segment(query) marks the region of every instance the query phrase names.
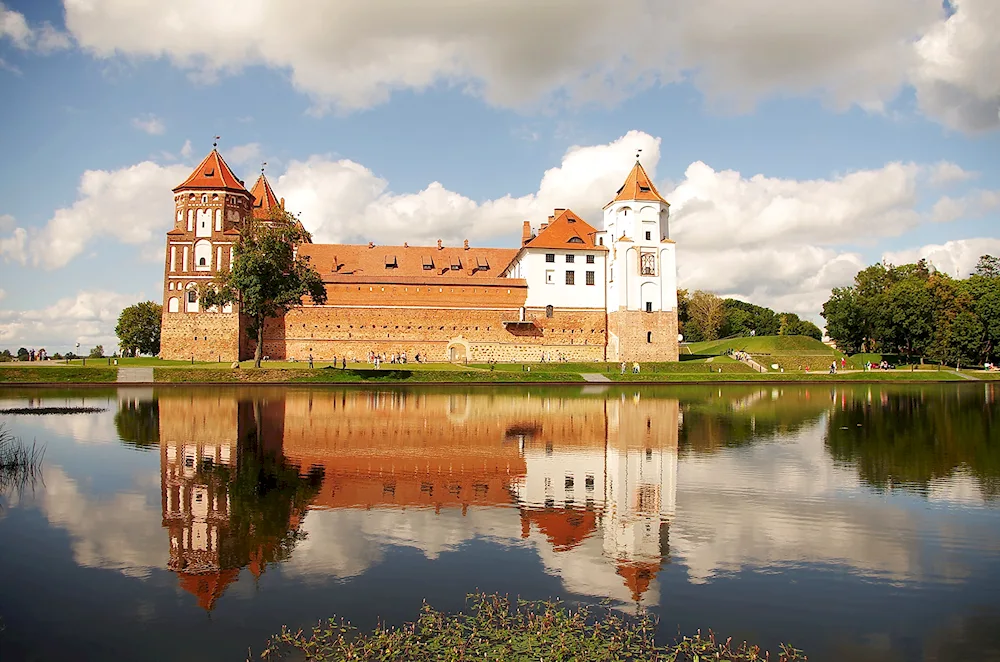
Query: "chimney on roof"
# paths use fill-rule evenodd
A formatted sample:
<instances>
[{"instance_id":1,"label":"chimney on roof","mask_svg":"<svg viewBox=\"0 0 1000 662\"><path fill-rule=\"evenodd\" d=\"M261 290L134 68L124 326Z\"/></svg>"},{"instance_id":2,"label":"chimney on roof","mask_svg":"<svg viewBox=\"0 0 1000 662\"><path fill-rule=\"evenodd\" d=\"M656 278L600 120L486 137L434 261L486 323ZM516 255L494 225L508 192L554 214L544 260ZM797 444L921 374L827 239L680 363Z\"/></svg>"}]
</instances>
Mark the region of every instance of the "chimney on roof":
<instances>
[{"instance_id":1,"label":"chimney on roof","mask_svg":"<svg viewBox=\"0 0 1000 662\"><path fill-rule=\"evenodd\" d=\"M540 232L545 230L548 227L549 223L547 222L545 222L540 225ZM551 216L550 219L551 221Z\"/></svg>"},{"instance_id":2,"label":"chimney on roof","mask_svg":"<svg viewBox=\"0 0 1000 662\"><path fill-rule=\"evenodd\" d=\"M283 210L285 209L285 199L283 198L281 198L279 203L279 207Z\"/></svg>"},{"instance_id":3,"label":"chimney on roof","mask_svg":"<svg viewBox=\"0 0 1000 662\"><path fill-rule=\"evenodd\" d=\"M463 245L464 250L469 250L469 241L466 239L465 238Z\"/></svg>"},{"instance_id":4,"label":"chimney on roof","mask_svg":"<svg viewBox=\"0 0 1000 662\"><path fill-rule=\"evenodd\" d=\"M555 209L554 210L554 215L557 216L566 211L568 211L564 208L557 208Z\"/></svg>"},{"instance_id":5,"label":"chimney on roof","mask_svg":"<svg viewBox=\"0 0 1000 662\"><path fill-rule=\"evenodd\" d=\"M408 242L404 242L403 246L404 248L408 248Z\"/></svg>"},{"instance_id":6,"label":"chimney on roof","mask_svg":"<svg viewBox=\"0 0 1000 662\"><path fill-rule=\"evenodd\" d=\"M526 220L523 222L522 239L522 245L528 243L532 238L531 228L530 221Z\"/></svg>"},{"instance_id":7,"label":"chimney on roof","mask_svg":"<svg viewBox=\"0 0 1000 662\"><path fill-rule=\"evenodd\" d=\"M374 248L375 246L376 245L372 242L369 242L368 248Z\"/></svg>"},{"instance_id":8,"label":"chimney on roof","mask_svg":"<svg viewBox=\"0 0 1000 662\"><path fill-rule=\"evenodd\" d=\"M439 250L443 248L441 239L437 240L437 247Z\"/></svg>"}]
</instances>

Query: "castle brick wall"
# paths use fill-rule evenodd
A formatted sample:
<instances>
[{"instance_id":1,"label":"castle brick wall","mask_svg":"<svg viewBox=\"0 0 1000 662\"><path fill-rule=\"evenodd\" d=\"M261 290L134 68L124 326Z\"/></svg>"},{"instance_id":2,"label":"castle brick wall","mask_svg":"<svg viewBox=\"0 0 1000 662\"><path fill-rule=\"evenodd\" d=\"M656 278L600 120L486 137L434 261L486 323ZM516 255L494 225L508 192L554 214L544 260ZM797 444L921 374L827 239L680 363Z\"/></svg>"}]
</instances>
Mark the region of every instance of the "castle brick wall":
<instances>
[{"instance_id":1,"label":"castle brick wall","mask_svg":"<svg viewBox=\"0 0 1000 662\"><path fill-rule=\"evenodd\" d=\"M608 327L609 345L608 360L632 362L672 362L679 360L678 323L676 311L649 312L628 310L619 310L608 313Z\"/></svg>"},{"instance_id":2,"label":"castle brick wall","mask_svg":"<svg viewBox=\"0 0 1000 662\"><path fill-rule=\"evenodd\" d=\"M195 361L218 361L228 363L239 359L241 338L244 334L240 331L239 316L235 313L171 313L164 311L162 320L160 356L165 359L174 360L189 360L193 357Z\"/></svg>"},{"instance_id":3,"label":"castle brick wall","mask_svg":"<svg viewBox=\"0 0 1000 662\"><path fill-rule=\"evenodd\" d=\"M366 360L369 352L392 354L405 352L412 361L418 352L429 361L467 360L477 362L493 360L501 362L539 361L544 351L553 361L561 356L572 361L603 361L606 333L606 316L603 310L571 311L554 310L552 318L547 318L544 311L527 311L526 318L536 323L505 326L504 322L518 320L519 310L471 308L462 309L338 307L326 305L295 308L282 319L269 320L265 327L264 355L274 359L306 359L310 352L317 361L346 356L351 359ZM457 354L453 356L448 350L456 346Z\"/></svg>"}]
</instances>

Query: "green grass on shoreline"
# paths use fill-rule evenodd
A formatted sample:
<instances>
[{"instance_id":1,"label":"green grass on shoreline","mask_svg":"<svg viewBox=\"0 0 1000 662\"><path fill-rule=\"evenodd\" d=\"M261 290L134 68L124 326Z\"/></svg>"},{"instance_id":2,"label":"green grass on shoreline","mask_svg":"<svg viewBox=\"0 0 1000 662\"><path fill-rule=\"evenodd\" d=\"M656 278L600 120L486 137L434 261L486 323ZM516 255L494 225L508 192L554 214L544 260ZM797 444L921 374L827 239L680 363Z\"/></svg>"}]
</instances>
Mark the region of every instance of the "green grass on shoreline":
<instances>
[{"instance_id":1,"label":"green grass on shoreline","mask_svg":"<svg viewBox=\"0 0 1000 662\"><path fill-rule=\"evenodd\" d=\"M679 637L672 643L658 643L656 619L644 613L634 617L620 614L609 608L597 610L584 606L571 609L556 601L515 601L500 595L473 594L469 596L469 610L452 614L436 611L425 603L416 621L397 627L380 624L371 632L360 632L344 620L332 617L308 630L285 627L268 641L261 658L281 658L290 653L308 660L371 662L391 660L419 660L427 662L497 661L534 662L541 660L572 660L580 662L603 662L610 660L694 662L698 660L728 662L748 662L772 659L776 662L799 662L807 659L801 650L782 644L772 657L758 646L724 639L713 634Z\"/></svg>"},{"instance_id":2,"label":"green grass on shoreline","mask_svg":"<svg viewBox=\"0 0 1000 662\"><path fill-rule=\"evenodd\" d=\"M857 383L952 382L984 379L990 381L1000 379L1000 374L981 371L963 371L961 375L950 369L939 370L929 366L919 370L901 369L885 371L849 371L836 373L795 371L758 373L738 362L696 363L642 363L640 374L632 374L630 367L623 376L616 364L576 364L572 363L472 365L466 366L449 364L385 365L378 371L368 364L355 364L345 369L318 366L312 370L302 364L267 364L260 370L245 366L235 370L215 363L153 368L154 382L165 384L502 384L525 383L585 383L584 374L598 374L614 383L668 384L715 383L775 383L850 382ZM0 383L14 385L25 384L80 385L115 384L118 370L107 366L21 365L0 366Z\"/></svg>"}]
</instances>

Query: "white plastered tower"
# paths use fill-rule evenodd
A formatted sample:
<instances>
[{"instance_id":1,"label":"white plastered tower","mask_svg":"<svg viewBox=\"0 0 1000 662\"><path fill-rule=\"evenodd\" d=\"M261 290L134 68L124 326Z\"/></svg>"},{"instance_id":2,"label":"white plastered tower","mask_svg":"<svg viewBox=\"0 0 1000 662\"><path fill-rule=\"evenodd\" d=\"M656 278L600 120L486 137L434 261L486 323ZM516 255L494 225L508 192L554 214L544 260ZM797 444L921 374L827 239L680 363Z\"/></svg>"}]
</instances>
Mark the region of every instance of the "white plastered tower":
<instances>
[{"instance_id":1,"label":"white plastered tower","mask_svg":"<svg viewBox=\"0 0 1000 662\"><path fill-rule=\"evenodd\" d=\"M677 361L678 357L677 293L675 244L669 234L669 204L659 193L638 160L614 199L604 208L604 230L598 233L598 241L609 248L607 263L607 293L608 337L607 360L617 362Z\"/></svg>"}]
</instances>

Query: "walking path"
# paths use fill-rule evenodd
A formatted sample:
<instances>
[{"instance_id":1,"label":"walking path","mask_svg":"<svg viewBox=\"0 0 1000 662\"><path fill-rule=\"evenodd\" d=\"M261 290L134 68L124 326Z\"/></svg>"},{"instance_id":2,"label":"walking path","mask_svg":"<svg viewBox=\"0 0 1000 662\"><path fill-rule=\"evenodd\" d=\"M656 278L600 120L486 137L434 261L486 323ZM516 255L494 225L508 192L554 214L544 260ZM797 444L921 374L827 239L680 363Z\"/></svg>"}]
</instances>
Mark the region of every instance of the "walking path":
<instances>
[{"instance_id":1,"label":"walking path","mask_svg":"<svg viewBox=\"0 0 1000 662\"><path fill-rule=\"evenodd\" d=\"M152 367L144 368L125 368L123 367L118 369L117 380L118 383L153 383L154 380Z\"/></svg>"},{"instance_id":2,"label":"walking path","mask_svg":"<svg viewBox=\"0 0 1000 662\"><path fill-rule=\"evenodd\" d=\"M981 381L980 379L974 376L964 373L960 371L948 371L956 374L964 379L974 381Z\"/></svg>"},{"instance_id":3,"label":"walking path","mask_svg":"<svg viewBox=\"0 0 1000 662\"><path fill-rule=\"evenodd\" d=\"M609 378L602 374L596 373L580 373L586 382L599 383L612 382Z\"/></svg>"}]
</instances>

